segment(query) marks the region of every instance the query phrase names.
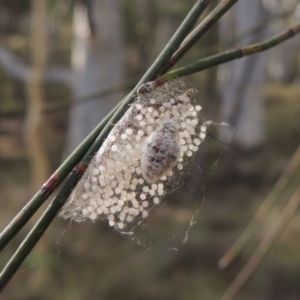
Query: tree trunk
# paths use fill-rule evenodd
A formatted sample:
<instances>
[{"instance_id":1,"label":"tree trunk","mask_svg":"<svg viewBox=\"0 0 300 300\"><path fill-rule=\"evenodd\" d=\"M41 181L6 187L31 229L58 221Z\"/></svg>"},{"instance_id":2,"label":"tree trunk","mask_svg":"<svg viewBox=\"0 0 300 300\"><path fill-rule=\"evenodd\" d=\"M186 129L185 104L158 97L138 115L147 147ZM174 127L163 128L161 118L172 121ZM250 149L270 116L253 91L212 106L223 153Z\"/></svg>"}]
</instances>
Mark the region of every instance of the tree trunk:
<instances>
[{"instance_id":1,"label":"tree trunk","mask_svg":"<svg viewBox=\"0 0 300 300\"><path fill-rule=\"evenodd\" d=\"M121 9L121 1L117 0L86 0L77 3L75 8L73 24L74 38L72 52L73 86L74 96L77 97L87 96L109 86L122 82L124 78L124 47L122 39ZM122 98L122 94L117 93L103 98L96 98L91 101L76 105L76 101L71 109L69 125L69 132L67 140L67 152L70 153L92 130Z\"/></svg>"}]
</instances>

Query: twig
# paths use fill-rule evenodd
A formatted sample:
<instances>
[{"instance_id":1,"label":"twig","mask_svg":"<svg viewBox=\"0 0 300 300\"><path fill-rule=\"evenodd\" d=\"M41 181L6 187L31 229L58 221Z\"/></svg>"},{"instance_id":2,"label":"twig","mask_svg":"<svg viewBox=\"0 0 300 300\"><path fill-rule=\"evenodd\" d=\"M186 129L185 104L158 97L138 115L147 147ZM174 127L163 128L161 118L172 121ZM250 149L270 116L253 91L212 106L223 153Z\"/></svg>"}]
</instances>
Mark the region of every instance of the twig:
<instances>
[{"instance_id":1,"label":"twig","mask_svg":"<svg viewBox=\"0 0 300 300\"><path fill-rule=\"evenodd\" d=\"M164 71L166 71L173 67L184 55L210 28L233 6L238 0L224 0L196 27L189 35L188 35L179 48L173 55L166 66ZM161 72L162 74L165 72Z\"/></svg>"},{"instance_id":2,"label":"twig","mask_svg":"<svg viewBox=\"0 0 300 300\"><path fill-rule=\"evenodd\" d=\"M282 213L279 219L272 228L270 232L263 239L256 250L247 263L223 295L220 300L232 300L237 294L245 283L253 273L257 267L261 262L271 247L276 241L286 227L289 223L296 211L299 205L300 197L300 189L298 188L289 201Z\"/></svg>"},{"instance_id":3,"label":"twig","mask_svg":"<svg viewBox=\"0 0 300 300\"><path fill-rule=\"evenodd\" d=\"M246 56L261 52L271 48L298 34L300 30L300 23L294 26L275 36L260 43L250 45L245 47L241 47L223 52L203 59L189 65L173 70L162 76L157 79L157 81L162 83L174 78L179 77L187 76L211 67L240 58Z\"/></svg>"},{"instance_id":4,"label":"twig","mask_svg":"<svg viewBox=\"0 0 300 300\"><path fill-rule=\"evenodd\" d=\"M266 216L276 201L280 198L282 198L285 193L289 193L299 184L298 179L300 175L300 145L287 165L284 170L282 174L257 211L245 230L234 244L226 253L220 260L218 264L221 269L226 268L239 254L256 232L260 225L264 221ZM294 185L293 189L290 185ZM291 197L289 195L285 197Z\"/></svg>"},{"instance_id":5,"label":"twig","mask_svg":"<svg viewBox=\"0 0 300 300\"><path fill-rule=\"evenodd\" d=\"M186 37L195 24L200 15L201 15L211 0L198 0L178 29L170 40L168 44L165 48L157 58L153 65L154 67L152 71L148 70L144 76L140 81L138 85L145 82L149 80L154 80L156 76L162 73L162 69L172 56ZM145 79L148 78L148 80Z\"/></svg>"}]
</instances>

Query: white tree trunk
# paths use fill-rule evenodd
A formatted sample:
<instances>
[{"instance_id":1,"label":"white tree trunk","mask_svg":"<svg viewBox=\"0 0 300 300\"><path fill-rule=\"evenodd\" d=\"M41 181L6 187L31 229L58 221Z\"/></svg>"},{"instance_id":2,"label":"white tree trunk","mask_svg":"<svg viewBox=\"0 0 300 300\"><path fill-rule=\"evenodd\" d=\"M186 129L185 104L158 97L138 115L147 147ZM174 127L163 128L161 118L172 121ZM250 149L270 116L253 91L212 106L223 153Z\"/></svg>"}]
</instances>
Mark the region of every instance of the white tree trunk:
<instances>
[{"instance_id":1,"label":"white tree trunk","mask_svg":"<svg viewBox=\"0 0 300 300\"><path fill-rule=\"evenodd\" d=\"M245 149L251 149L263 143L265 138L264 113L263 91L266 77L266 53L259 54L231 62L229 69L229 78L225 80L226 89L230 89L231 93L224 93L222 97L221 120L227 122L230 126L220 128L220 138L225 142L232 138L231 141ZM252 1L241 1L237 3L234 12L234 28L237 29L237 34L248 30L254 26L264 18L266 14L263 8L260 0L254 0ZM264 31L254 36L244 38L238 45L245 45L256 42L264 38ZM221 39L226 40L231 38L228 30L228 26L220 26Z\"/></svg>"},{"instance_id":2,"label":"white tree trunk","mask_svg":"<svg viewBox=\"0 0 300 300\"><path fill-rule=\"evenodd\" d=\"M121 82L124 78L124 47L122 37L122 29L120 7L121 9L121 1L117 0L86 0L85 3L79 1L75 8L73 25L74 37L72 52L73 83L74 97L80 97L85 96L105 88ZM73 105L70 112L69 133L67 144L67 152L72 151L92 130L122 98L122 95L120 93L98 99L96 99L77 105Z\"/></svg>"}]
</instances>

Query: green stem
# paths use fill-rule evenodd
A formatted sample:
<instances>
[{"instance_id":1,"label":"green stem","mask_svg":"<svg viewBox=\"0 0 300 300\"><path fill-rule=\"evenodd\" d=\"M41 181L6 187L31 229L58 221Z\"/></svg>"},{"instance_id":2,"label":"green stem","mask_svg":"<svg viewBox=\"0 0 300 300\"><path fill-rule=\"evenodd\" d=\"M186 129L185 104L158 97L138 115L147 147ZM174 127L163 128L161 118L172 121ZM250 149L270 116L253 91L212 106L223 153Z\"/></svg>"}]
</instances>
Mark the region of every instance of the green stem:
<instances>
[{"instance_id":1,"label":"green stem","mask_svg":"<svg viewBox=\"0 0 300 300\"><path fill-rule=\"evenodd\" d=\"M0 291L2 291L43 234L67 199L79 180L96 152L100 147L114 124L120 119L130 103L134 101L134 96L138 87L144 82L155 79L161 68L172 55L174 51L180 44L196 21L203 10L204 3L208 1L200 1L198 0L179 28L156 60L137 85L109 115L97 127L93 132L99 134L94 142L94 134L85 145L85 155L81 161L77 164L76 170L81 172L74 172L67 181L60 192L53 200L50 205L31 231L26 237L15 253L11 258L3 270L0 275ZM4 232L1 239L7 244L13 237L24 225L34 213L54 190L48 188L47 193L37 192L38 200L34 201L34 205L30 202L19 214L21 221L16 217ZM56 187L64 179L56 173L55 186L51 181L51 187ZM82 143L77 149L83 148ZM70 161L69 167L72 165Z\"/></svg>"},{"instance_id":2,"label":"green stem","mask_svg":"<svg viewBox=\"0 0 300 300\"><path fill-rule=\"evenodd\" d=\"M162 68L163 68L186 37L195 24L200 15L201 15L211 0L198 0L194 6L184 20L173 36L170 40L168 44L160 54L154 63L151 72L149 69L139 83L143 83L150 80L154 80L156 76L162 73Z\"/></svg>"},{"instance_id":3,"label":"green stem","mask_svg":"<svg viewBox=\"0 0 300 300\"><path fill-rule=\"evenodd\" d=\"M172 79L179 77L187 76L215 66L221 64L243 57L267 50L283 42L288 39L293 37L300 32L300 23L294 26L275 36L260 43L250 45L245 47L241 47L227 51L202 59L184 67L173 70L162 76L156 79L160 82L165 82Z\"/></svg>"},{"instance_id":4,"label":"green stem","mask_svg":"<svg viewBox=\"0 0 300 300\"><path fill-rule=\"evenodd\" d=\"M164 74L168 70L174 66L184 55L206 32L229 10L238 0L224 0L196 27L191 33L190 33L180 46L179 48L173 55L166 66L161 73Z\"/></svg>"}]
</instances>

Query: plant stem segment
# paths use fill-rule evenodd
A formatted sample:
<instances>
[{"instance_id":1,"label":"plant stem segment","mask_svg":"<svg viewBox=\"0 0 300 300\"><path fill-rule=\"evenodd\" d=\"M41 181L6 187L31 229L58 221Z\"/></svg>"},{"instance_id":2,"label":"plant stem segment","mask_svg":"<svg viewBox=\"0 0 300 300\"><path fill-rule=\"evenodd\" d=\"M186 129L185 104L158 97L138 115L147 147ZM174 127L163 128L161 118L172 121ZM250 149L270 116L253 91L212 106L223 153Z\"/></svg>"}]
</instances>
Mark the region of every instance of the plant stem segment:
<instances>
[{"instance_id":1,"label":"plant stem segment","mask_svg":"<svg viewBox=\"0 0 300 300\"><path fill-rule=\"evenodd\" d=\"M288 39L293 37L300 32L300 23L294 26L275 36L260 43L234 49L227 51L202 59L191 64L174 70L160 77L156 80L161 83L165 82L174 78L186 76L193 74L212 67L227 62L246 56L261 52L271 48L283 42Z\"/></svg>"},{"instance_id":2,"label":"plant stem segment","mask_svg":"<svg viewBox=\"0 0 300 300\"><path fill-rule=\"evenodd\" d=\"M209 0L198 0L187 16L184 20L171 39L167 45L157 58L153 64L150 71L149 69L144 76L140 81L138 85L139 85L150 80L154 80L156 76L162 73L162 69L167 63L186 37L195 24L199 17L203 12L209 3Z\"/></svg>"},{"instance_id":3,"label":"plant stem segment","mask_svg":"<svg viewBox=\"0 0 300 300\"><path fill-rule=\"evenodd\" d=\"M174 53L162 73L164 73L175 65L184 55L202 36L221 18L238 0L224 0L196 27L191 33L190 33L180 46L178 50Z\"/></svg>"}]
</instances>

